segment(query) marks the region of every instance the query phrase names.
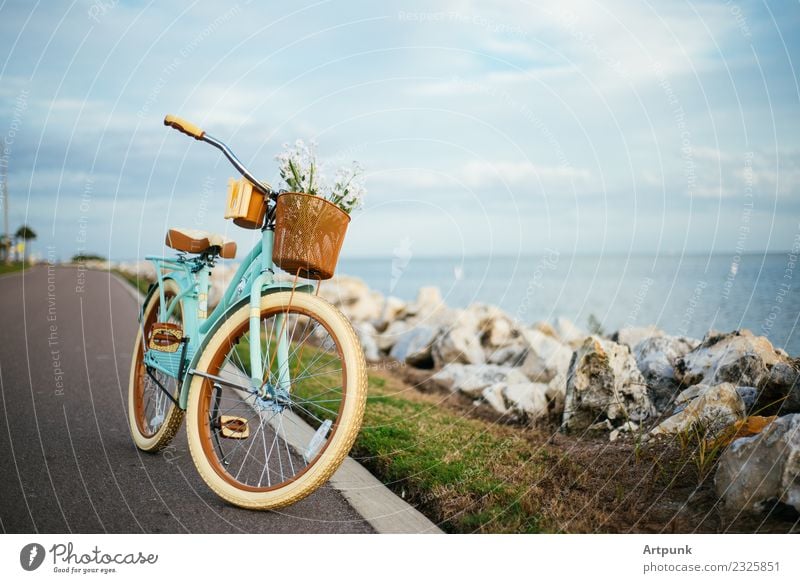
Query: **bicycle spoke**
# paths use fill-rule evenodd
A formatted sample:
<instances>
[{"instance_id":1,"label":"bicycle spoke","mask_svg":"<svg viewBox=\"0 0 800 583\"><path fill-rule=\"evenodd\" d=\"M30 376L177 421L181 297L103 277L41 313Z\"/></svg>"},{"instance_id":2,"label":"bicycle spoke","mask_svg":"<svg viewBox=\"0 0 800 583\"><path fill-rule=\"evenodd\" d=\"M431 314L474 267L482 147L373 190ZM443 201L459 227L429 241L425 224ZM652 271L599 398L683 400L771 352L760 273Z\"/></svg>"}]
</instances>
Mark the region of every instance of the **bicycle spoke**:
<instances>
[{"instance_id":1,"label":"bicycle spoke","mask_svg":"<svg viewBox=\"0 0 800 583\"><path fill-rule=\"evenodd\" d=\"M210 412L208 423L217 445L213 451L229 481L257 488L276 488L296 478L314 460L330 438L330 425L335 426L344 397L343 384L345 369L338 347L328 329L316 319L305 313L296 313L290 308L282 308L260 319L257 336L250 334L249 325L245 322L238 337L228 337L219 365L202 373L218 377L239 386L228 386L221 382L216 383L216 406ZM258 393L253 391L249 374L252 370L249 347L251 342L260 342L264 385ZM239 418L248 430L241 429L238 436L222 429L222 416ZM285 357L278 358L277 349L285 336L288 344ZM294 373L289 378L291 385L287 387L279 382L287 368ZM313 445L315 453L308 461L304 452ZM205 387L209 392L213 377ZM293 441L302 435L301 442Z\"/></svg>"}]
</instances>

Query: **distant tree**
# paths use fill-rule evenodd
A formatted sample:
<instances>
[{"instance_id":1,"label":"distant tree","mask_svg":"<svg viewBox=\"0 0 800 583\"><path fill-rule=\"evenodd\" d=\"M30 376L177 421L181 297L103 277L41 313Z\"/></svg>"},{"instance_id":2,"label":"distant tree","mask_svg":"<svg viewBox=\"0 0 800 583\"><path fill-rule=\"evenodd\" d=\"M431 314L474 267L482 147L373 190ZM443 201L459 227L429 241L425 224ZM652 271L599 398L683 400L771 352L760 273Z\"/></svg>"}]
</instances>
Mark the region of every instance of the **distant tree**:
<instances>
[{"instance_id":1,"label":"distant tree","mask_svg":"<svg viewBox=\"0 0 800 583\"><path fill-rule=\"evenodd\" d=\"M88 261L104 261L107 259L100 255L92 253L81 253L73 256L71 260L72 263L84 263Z\"/></svg>"},{"instance_id":2,"label":"distant tree","mask_svg":"<svg viewBox=\"0 0 800 583\"><path fill-rule=\"evenodd\" d=\"M25 243L24 250L24 255L23 259L25 263L27 263L28 245L28 241L36 240L37 236L36 233L27 225L23 225L16 231L15 236L17 240L21 240Z\"/></svg>"},{"instance_id":3,"label":"distant tree","mask_svg":"<svg viewBox=\"0 0 800 583\"><path fill-rule=\"evenodd\" d=\"M0 235L0 258L6 263L10 263L11 259L11 251L13 243L12 238L4 235Z\"/></svg>"}]
</instances>

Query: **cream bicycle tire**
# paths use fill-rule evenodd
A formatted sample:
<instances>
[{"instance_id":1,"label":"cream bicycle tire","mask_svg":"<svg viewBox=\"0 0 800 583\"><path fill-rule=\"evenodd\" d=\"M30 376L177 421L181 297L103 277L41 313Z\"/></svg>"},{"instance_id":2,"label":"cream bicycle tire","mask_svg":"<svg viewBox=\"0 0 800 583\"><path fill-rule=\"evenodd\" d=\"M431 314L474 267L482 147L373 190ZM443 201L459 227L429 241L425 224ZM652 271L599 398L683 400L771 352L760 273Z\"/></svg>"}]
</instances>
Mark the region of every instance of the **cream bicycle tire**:
<instances>
[{"instance_id":1,"label":"cream bicycle tire","mask_svg":"<svg viewBox=\"0 0 800 583\"><path fill-rule=\"evenodd\" d=\"M340 311L328 302L316 296L304 293L279 292L264 295L261 300L261 317L276 310L297 309L312 314L318 322L325 324L336 341L345 372L340 413L334 432L324 449L310 466L295 479L278 488L263 490L242 487L220 470L219 462L207 455L213 446L205 433L206 413L200 399L205 399L208 392L202 385L211 382L199 375L194 375L190 386L187 413L187 436L192 458L202 478L215 493L227 501L239 507L261 510L275 509L292 504L304 498L323 485L338 468L353 446L360 429L366 403L367 389L367 376L364 355L353 327ZM231 341L249 321L250 307L248 303L233 313L209 339L194 370L201 371L207 370Z\"/></svg>"}]
</instances>

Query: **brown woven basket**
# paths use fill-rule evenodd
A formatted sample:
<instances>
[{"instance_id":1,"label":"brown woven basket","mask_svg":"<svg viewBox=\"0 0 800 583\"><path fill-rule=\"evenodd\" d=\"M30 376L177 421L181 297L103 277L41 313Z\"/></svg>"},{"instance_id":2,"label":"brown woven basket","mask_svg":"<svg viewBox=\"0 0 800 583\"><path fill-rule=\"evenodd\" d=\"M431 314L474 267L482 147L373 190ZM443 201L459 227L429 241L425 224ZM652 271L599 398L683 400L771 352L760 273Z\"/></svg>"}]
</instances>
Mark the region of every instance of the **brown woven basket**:
<instances>
[{"instance_id":1,"label":"brown woven basket","mask_svg":"<svg viewBox=\"0 0 800 583\"><path fill-rule=\"evenodd\" d=\"M305 278L323 280L333 276L347 228L351 217L335 205L318 196L301 193L284 193L277 197L276 217L273 256L273 262L286 272Z\"/></svg>"}]
</instances>

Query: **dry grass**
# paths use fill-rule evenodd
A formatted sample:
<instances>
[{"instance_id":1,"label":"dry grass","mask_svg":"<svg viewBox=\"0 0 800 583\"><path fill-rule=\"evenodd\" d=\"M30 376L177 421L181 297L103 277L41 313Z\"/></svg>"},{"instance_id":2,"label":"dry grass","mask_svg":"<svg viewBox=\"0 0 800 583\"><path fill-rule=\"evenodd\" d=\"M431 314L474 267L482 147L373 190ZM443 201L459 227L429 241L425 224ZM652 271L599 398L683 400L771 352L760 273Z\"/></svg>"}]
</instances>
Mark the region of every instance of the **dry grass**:
<instances>
[{"instance_id":1,"label":"dry grass","mask_svg":"<svg viewBox=\"0 0 800 583\"><path fill-rule=\"evenodd\" d=\"M374 369L370 375L370 396L363 429L353 454L393 489L448 532L612 532L690 532L752 531L788 532L794 523L777 518L762 520L740 518L736 524L725 524L718 511L711 481L719 448L698 465L698 443L676 439L643 444L634 436L625 441L611 443L601 438L579 438L560 434L553 428L523 428L473 405L462 397L415 389L396 373Z\"/></svg>"}]
</instances>

